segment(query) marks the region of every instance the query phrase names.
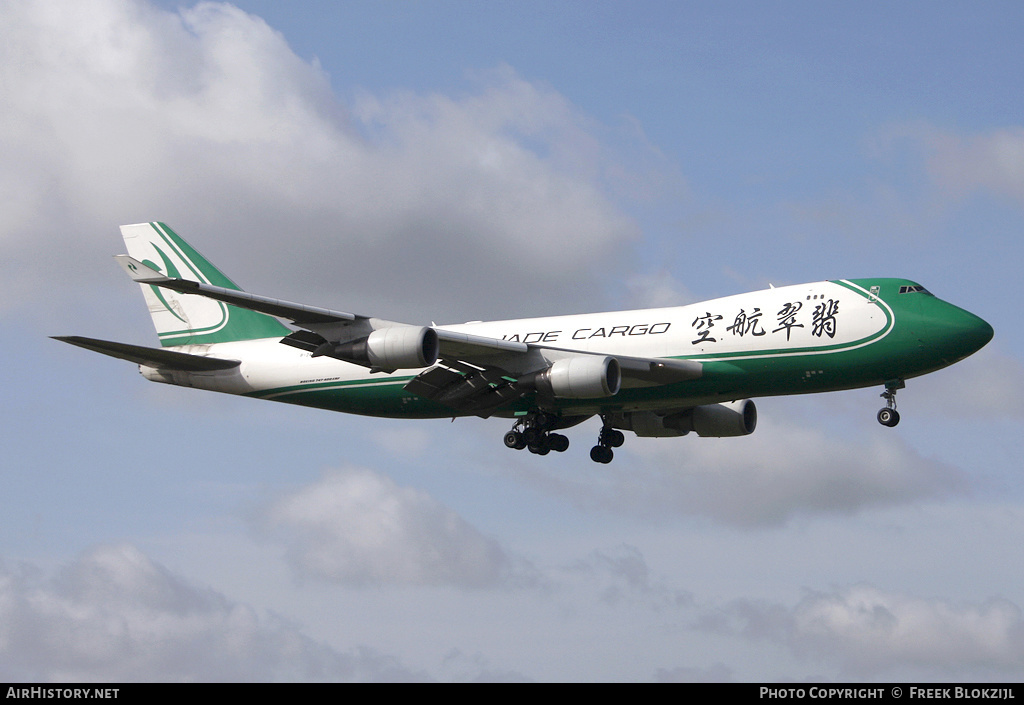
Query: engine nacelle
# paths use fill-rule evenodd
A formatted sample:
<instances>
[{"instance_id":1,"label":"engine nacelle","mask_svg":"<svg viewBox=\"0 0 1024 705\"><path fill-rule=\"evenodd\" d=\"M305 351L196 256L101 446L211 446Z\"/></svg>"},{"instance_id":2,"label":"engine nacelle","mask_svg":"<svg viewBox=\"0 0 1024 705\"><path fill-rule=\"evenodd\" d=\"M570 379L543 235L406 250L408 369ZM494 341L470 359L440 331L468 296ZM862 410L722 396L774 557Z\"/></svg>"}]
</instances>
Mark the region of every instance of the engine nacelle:
<instances>
[{"instance_id":1,"label":"engine nacelle","mask_svg":"<svg viewBox=\"0 0 1024 705\"><path fill-rule=\"evenodd\" d=\"M703 437L725 437L749 435L756 429L757 414L754 402L748 399L726 403L705 405L677 413L664 416L648 411L628 412L612 416L611 420L614 427L632 431L642 437L673 437L685 435L692 431Z\"/></svg>"},{"instance_id":2,"label":"engine nacelle","mask_svg":"<svg viewBox=\"0 0 1024 705\"><path fill-rule=\"evenodd\" d=\"M549 368L520 378L518 385L520 388L536 390L548 396L560 398L582 399L608 397L617 394L621 385L621 370L618 361L612 357L604 356L578 355L557 360Z\"/></svg>"},{"instance_id":3,"label":"engine nacelle","mask_svg":"<svg viewBox=\"0 0 1024 705\"><path fill-rule=\"evenodd\" d=\"M434 328L410 326L394 326L375 330L367 337L356 341L336 345L331 355L336 358L387 371L428 367L435 363L439 354L439 338Z\"/></svg>"},{"instance_id":4,"label":"engine nacelle","mask_svg":"<svg viewBox=\"0 0 1024 705\"><path fill-rule=\"evenodd\" d=\"M732 402L707 405L696 407L691 412L691 427L700 437L728 437L749 435L755 430L757 419L756 406L752 400L747 399Z\"/></svg>"}]
</instances>

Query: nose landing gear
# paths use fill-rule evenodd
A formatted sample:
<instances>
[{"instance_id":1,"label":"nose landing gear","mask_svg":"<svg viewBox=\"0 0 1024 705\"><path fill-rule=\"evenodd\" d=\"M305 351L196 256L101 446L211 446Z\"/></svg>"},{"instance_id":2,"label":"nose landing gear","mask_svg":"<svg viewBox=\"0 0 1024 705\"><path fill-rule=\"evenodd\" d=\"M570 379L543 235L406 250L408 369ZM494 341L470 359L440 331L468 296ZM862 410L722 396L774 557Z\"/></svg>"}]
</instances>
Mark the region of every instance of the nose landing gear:
<instances>
[{"instance_id":1,"label":"nose landing gear","mask_svg":"<svg viewBox=\"0 0 1024 705\"><path fill-rule=\"evenodd\" d=\"M885 391L880 395L886 402L886 407L878 411L877 418L880 424L889 427L894 427L900 422L900 416L896 408L896 391L905 387L905 384L901 379L893 382L887 382Z\"/></svg>"}]
</instances>

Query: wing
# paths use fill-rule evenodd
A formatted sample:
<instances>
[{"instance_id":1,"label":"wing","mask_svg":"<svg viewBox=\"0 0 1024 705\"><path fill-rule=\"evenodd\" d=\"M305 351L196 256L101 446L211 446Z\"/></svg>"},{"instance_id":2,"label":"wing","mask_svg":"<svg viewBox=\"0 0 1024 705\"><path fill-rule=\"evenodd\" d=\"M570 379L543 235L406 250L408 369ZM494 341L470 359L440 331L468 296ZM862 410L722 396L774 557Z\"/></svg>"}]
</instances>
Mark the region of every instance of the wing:
<instances>
[{"instance_id":1,"label":"wing","mask_svg":"<svg viewBox=\"0 0 1024 705\"><path fill-rule=\"evenodd\" d=\"M406 385L406 390L461 411L485 416L530 392L552 396L580 394L577 398L614 395L620 387L637 387L670 384L701 377L703 369L699 362L670 359L597 354L479 336L435 327L421 327L339 311L294 303L194 281L166 276L126 254L115 258L135 282L201 296L291 321L298 329L279 342L310 352L314 356L327 356L367 367L373 372L392 372L398 369L425 369Z\"/></svg>"},{"instance_id":2,"label":"wing","mask_svg":"<svg viewBox=\"0 0 1024 705\"><path fill-rule=\"evenodd\" d=\"M345 344L375 330L391 327L412 327L402 324L340 311L305 305L184 279L168 277L128 255L119 255L115 258L133 280L139 283L167 288L181 293L199 295L258 312L289 320L302 329L284 338L283 343L309 351L333 356L333 351L322 347L326 344ZM436 329L438 342L445 357L462 358L485 358L508 353L527 353L527 344Z\"/></svg>"},{"instance_id":3,"label":"wing","mask_svg":"<svg viewBox=\"0 0 1024 705\"><path fill-rule=\"evenodd\" d=\"M194 294L217 300L247 309L290 320L298 325L353 322L361 318L354 314L298 304L276 299L254 295L246 292L164 275L147 265L127 255L116 255L115 259L135 282L162 287L186 294Z\"/></svg>"}]
</instances>

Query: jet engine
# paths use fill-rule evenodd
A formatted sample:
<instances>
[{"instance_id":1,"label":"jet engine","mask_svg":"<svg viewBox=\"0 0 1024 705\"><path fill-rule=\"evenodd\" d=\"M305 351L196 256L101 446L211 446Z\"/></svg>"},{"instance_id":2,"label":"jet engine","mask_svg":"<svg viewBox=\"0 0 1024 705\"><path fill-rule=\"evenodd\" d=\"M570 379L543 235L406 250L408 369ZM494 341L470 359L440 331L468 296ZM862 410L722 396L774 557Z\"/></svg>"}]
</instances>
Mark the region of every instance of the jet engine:
<instances>
[{"instance_id":1,"label":"jet engine","mask_svg":"<svg viewBox=\"0 0 1024 705\"><path fill-rule=\"evenodd\" d=\"M435 330L428 327L404 326L394 326L374 330L368 337L346 343L335 345L330 355L336 358L387 371L428 367L435 363L439 354L439 340Z\"/></svg>"},{"instance_id":2,"label":"jet engine","mask_svg":"<svg viewBox=\"0 0 1024 705\"><path fill-rule=\"evenodd\" d=\"M707 405L696 407L690 413L691 428L701 437L723 437L742 436L751 434L756 429L757 415L756 406L752 400L747 399L732 402Z\"/></svg>"},{"instance_id":3,"label":"jet engine","mask_svg":"<svg viewBox=\"0 0 1024 705\"><path fill-rule=\"evenodd\" d=\"M557 360L547 369L521 377L517 385L522 389L535 390L545 395L560 398L580 399L606 397L617 394L621 385L621 371L619 363L615 358L606 356L578 355Z\"/></svg>"},{"instance_id":4,"label":"jet engine","mask_svg":"<svg viewBox=\"0 0 1024 705\"><path fill-rule=\"evenodd\" d=\"M755 430L757 418L756 406L753 401L746 399L732 402L699 406L688 410L663 416L650 411L630 412L614 415L611 419L613 427L632 431L642 437L668 437L681 436L693 431L703 437L725 437L749 435Z\"/></svg>"}]
</instances>

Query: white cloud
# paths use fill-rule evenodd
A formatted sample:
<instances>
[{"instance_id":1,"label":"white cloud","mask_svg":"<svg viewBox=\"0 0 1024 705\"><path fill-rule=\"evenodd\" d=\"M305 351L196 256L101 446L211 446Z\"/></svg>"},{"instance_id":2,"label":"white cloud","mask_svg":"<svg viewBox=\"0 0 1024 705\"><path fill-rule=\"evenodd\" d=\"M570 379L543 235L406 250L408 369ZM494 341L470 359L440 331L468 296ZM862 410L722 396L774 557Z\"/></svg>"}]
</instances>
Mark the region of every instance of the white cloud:
<instances>
[{"instance_id":1,"label":"white cloud","mask_svg":"<svg viewBox=\"0 0 1024 705\"><path fill-rule=\"evenodd\" d=\"M958 363L955 372L933 375L928 385L922 385L922 406L940 415L961 418L1004 420L1015 420L1024 417L1024 367L1018 359L1006 354L996 346L990 345L968 359Z\"/></svg>"},{"instance_id":2,"label":"white cloud","mask_svg":"<svg viewBox=\"0 0 1024 705\"><path fill-rule=\"evenodd\" d=\"M518 561L507 553L497 541L483 535L455 513L418 489L399 486L388 478L368 470L352 468L327 474L322 479L277 501L265 512L263 527L286 544L288 559L298 575L348 585L451 585L470 588L496 587L523 573Z\"/></svg>"},{"instance_id":3,"label":"white cloud","mask_svg":"<svg viewBox=\"0 0 1024 705\"><path fill-rule=\"evenodd\" d=\"M892 125L882 130L865 142L866 153L871 158L890 167L908 167L915 177L911 183L900 188L876 184L876 207L890 212L901 219L901 227L918 227L931 222L935 211L945 213L951 204L957 204L977 191L986 191L1024 206L1024 127L1013 125L972 134L955 132L924 122ZM922 173L931 186L915 197L912 189L923 184L917 174ZM918 198L922 198L913 209L907 210L908 202L912 203Z\"/></svg>"},{"instance_id":4,"label":"white cloud","mask_svg":"<svg viewBox=\"0 0 1024 705\"><path fill-rule=\"evenodd\" d=\"M642 552L634 546L621 545L611 550L597 550L566 568L564 576L568 581L579 582L582 577L596 593L600 602L613 606L621 604L639 605L657 612L676 609L689 604L693 598L689 592L672 587L661 578L653 574Z\"/></svg>"},{"instance_id":5,"label":"white cloud","mask_svg":"<svg viewBox=\"0 0 1024 705\"><path fill-rule=\"evenodd\" d=\"M225 3L205 3L170 14L139 0L92 0L88 2L6 3L0 8L0 121L0 182L8 195L0 212L0 248L13 282L18 275L27 291L43 295L31 274L39 242L46 242L52 259L70 270L96 271L118 246L117 224L163 219L203 251L246 253L222 264L286 295L321 296L334 306L374 306L373 314L454 320L522 310L552 313L553 301L599 299L602 270L638 232L604 193L605 174L617 163L598 137L599 129L553 89L531 83L506 67L477 75L476 91L462 96L363 93L349 105L342 104L320 66L297 58L281 35L259 19Z\"/></svg>"},{"instance_id":6,"label":"white cloud","mask_svg":"<svg viewBox=\"0 0 1024 705\"><path fill-rule=\"evenodd\" d=\"M189 584L129 545L97 547L49 579L27 565L16 571L0 568L0 676L13 681L95 682L110 681L243 681L342 680L423 680L425 675L408 670L395 659L364 647L344 654L303 635L296 626L276 616L260 615L253 607L233 601L218 592Z\"/></svg>"},{"instance_id":7,"label":"white cloud","mask_svg":"<svg viewBox=\"0 0 1024 705\"><path fill-rule=\"evenodd\" d=\"M949 195L964 196L978 189L986 189L996 194L1008 197L1024 206L1024 127L1013 126L965 136L935 129L926 131L921 137L926 150L927 168L932 179Z\"/></svg>"},{"instance_id":8,"label":"white cloud","mask_svg":"<svg viewBox=\"0 0 1024 705\"><path fill-rule=\"evenodd\" d=\"M981 677L1024 673L1024 621L1019 607L1006 599L994 598L978 603L957 603L944 599L887 592L871 585L862 584L821 592L810 592L792 609L776 602L742 599L708 610L693 626L702 631L742 635L752 640L784 643L799 657L839 666L842 673L859 677L879 677L894 673L930 678Z\"/></svg>"},{"instance_id":9,"label":"white cloud","mask_svg":"<svg viewBox=\"0 0 1024 705\"><path fill-rule=\"evenodd\" d=\"M898 666L925 667L951 672L986 669L1007 669L1019 672L1024 666L1024 625L1019 607L1004 599L992 599L979 604L954 604L946 600L886 593L872 586L860 585L832 593L814 593L803 599L793 612L793 642L795 647L808 653L828 652L836 655L850 669L857 672L879 672Z\"/></svg>"}]
</instances>

